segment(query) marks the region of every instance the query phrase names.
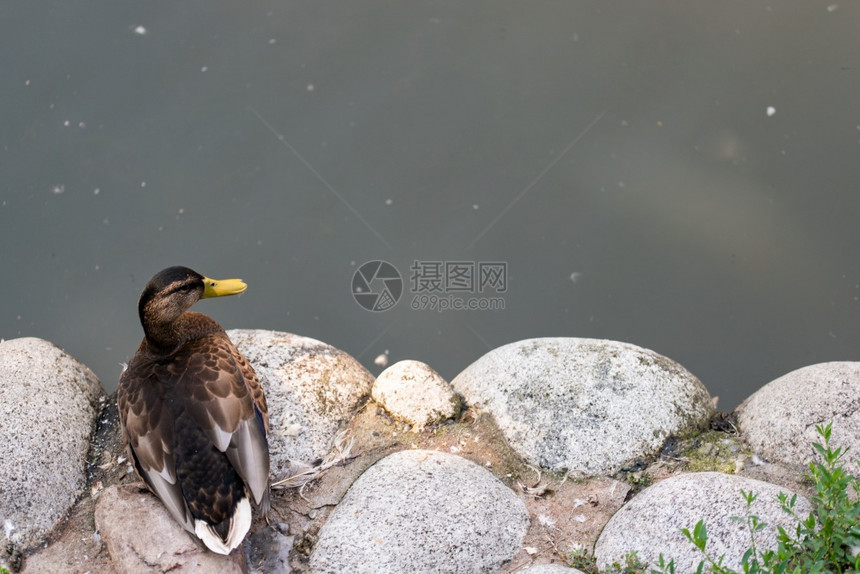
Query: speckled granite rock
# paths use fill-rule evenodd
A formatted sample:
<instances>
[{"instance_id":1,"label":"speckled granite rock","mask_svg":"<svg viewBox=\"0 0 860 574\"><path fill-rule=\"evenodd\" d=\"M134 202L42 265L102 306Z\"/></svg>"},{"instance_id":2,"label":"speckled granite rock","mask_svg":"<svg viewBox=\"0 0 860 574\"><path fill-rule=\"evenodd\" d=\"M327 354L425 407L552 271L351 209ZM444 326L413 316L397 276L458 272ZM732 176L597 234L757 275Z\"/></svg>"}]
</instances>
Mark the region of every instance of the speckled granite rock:
<instances>
[{"instance_id":1,"label":"speckled granite rock","mask_svg":"<svg viewBox=\"0 0 860 574\"><path fill-rule=\"evenodd\" d=\"M380 374L373 385L371 394L374 400L381 405L394 417L407 422L417 429L436 422L456 417L460 411L460 400L449 383L444 380L437 372L423 362L410 360L403 360L389 367Z\"/></svg>"},{"instance_id":2,"label":"speckled granite rock","mask_svg":"<svg viewBox=\"0 0 860 574\"><path fill-rule=\"evenodd\" d=\"M0 547L8 541L23 550L37 545L67 512L86 485L85 462L100 398L104 396L100 382L89 369L50 342L35 338L21 338L0 342L0 479Z\"/></svg>"},{"instance_id":3,"label":"speckled granite rock","mask_svg":"<svg viewBox=\"0 0 860 574\"><path fill-rule=\"evenodd\" d=\"M512 558L522 543L529 521L525 506L512 491L486 470L459 456L427 450L411 450L389 455L367 470L353 485L320 531L318 541L311 557L311 566L314 573L389 573L412 572L466 573L491 571Z\"/></svg>"},{"instance_id":4,"label":"speckled granite rock","mask_svg":"<svg viewBox=\"0 0 860 574\"><path fill-rule=\"evenodd\" d=\"M492 413L514 449L532 463L555 471L574 470L590 475L612 474L633 458L654 454L670 434L688 432L705 425L714 410L708 392L699 380L675 362L652 351L624 343L602 340L570 338L544 338L519 341L490 351L457 376L451 383L469 404Z\"/></svg>"},{"instance_id":5,"label":"speckled granite rock","mask_svg":"<svg viewBox=\"0 0 860 574\"><path fill-rule=\"evenodd\" d=\"M845 458L847 470L856 471L856 461L860 460L860 362L830 362L808 366L789 373L765 385L741 404L736 410L739 426L746 440L763 459L791 464L808 464L814 457L813 442L822 442L816 431L815 425L832 422L831 445L850 448Z\"/></svg>"}]
</instances>

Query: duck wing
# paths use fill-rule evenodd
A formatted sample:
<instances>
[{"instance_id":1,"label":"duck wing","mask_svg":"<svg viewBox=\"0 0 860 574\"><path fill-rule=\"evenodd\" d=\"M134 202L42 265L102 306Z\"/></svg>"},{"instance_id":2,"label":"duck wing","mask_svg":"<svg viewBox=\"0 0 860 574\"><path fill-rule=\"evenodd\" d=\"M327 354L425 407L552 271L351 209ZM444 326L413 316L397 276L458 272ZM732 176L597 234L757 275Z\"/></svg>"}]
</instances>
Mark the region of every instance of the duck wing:
<instances>
[{"instance_id":1,"label":"duck wing","mask_svg":"<svg viewBox=\"0 0 860 574\"><path fill-rule=\"evenodd\" d=\"M190 501L196 508L217 493L207 493L203 484L187 484L193 465L203 465L195 476L207 475L217 467L224 468L217 460L208 459L204 451L223 453L232 468L248 487L256 503L267 512L269 504L269 459L266 435L268 424L267 406L254 370L222 331L190 341L169 357L144 359L136 356L120 378L117 396L121 422L129 447L129 456L141 476L178 522L191 532L195 531L195 518L189 506ZM199 500L188 500L186 495L197 490ZM229 480L227 476L216 477L209 475L213 485L219 480ZM236 504L236 497L232 496L228 506ZM189 458L187 451L201 454Z\"/></svg>"},{"instance_id":2,"label":"duck wing","mask_svg":"<svg viewBox=\"0 0 860 574\"><path fill-rule=\"evenodd\" d=\"M173 362L176 398L217 450L225 454L232 466L248 487L256 503L268 510L269 482L269 459L267 437L268 419L266 403L257 377L250 365L234 346L225 333L221 332L190 341L180 349Z\"/></svg>"},{"instance_id":3,"label":"duck wing","mask_svg":"<svg viewBox=\"0 0 860 574\"><path fill-rule=\"evenodd\" d=\"M159 369L157 364L146 364L135 357L120 378L117 395L118 408L123 432L128 446L128 455L138 473L161 500L174 518L189 532L194 532L194 520L177 480L174 452L174 424L168 403L165 399L159 379Z\"/></svg>"}]
</instances>

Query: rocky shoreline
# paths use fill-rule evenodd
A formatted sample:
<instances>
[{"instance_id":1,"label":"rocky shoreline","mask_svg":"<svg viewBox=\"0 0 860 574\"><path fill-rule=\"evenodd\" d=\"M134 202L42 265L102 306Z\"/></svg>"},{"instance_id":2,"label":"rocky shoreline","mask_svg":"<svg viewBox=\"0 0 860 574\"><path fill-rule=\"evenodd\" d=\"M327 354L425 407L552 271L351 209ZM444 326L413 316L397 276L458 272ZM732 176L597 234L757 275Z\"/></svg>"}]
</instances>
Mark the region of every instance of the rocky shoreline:
<instances>
[{"instance_id":1,"label":"rocky shoreline","mask_svg":"<svg viewBox=\"0 0 860 574\"><path fill-rule=\"evenodd\" d=\"M232 330L230 336L256 369L270 404L273 506L268 518L257 517L242 550L226 558L201 550L143 487L129 465L118 428L116 406L91 371L49 342L29 337L0 342L0 493L0 564L11 571L88 573L141 572L578 572L568 567L572 552L584 548L603 568L635 550L643 561L655 561L659 553L675 558L679 572L691 572L701 556L679 531L705 518L715 554L725 554L727 565L737 565L750 540L730 517L744 513L740 489L760 493L753 510L769 525L757 541L761 547L775 544L775 525L791 526L775 498L778 491L799 493L799 509L808 508L804 466L813 459L814 425L833 421L833 445L851 447L848 464L853 468L860 449L860 362L823 363L794 371L764 386L731 414L717 413L704 384L671 359L624 342L556 337L521 341L488 352L448 383L424 363L403 360L375 378L350 355L316 340L272 331Z\"/></svg>"}]
</instances>

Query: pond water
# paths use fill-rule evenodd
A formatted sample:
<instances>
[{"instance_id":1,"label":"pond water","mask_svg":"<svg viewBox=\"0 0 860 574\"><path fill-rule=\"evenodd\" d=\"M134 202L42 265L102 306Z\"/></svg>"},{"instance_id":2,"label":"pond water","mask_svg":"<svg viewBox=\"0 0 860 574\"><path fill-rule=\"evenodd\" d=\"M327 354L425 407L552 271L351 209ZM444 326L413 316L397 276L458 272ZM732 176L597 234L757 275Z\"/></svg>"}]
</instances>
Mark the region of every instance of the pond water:
<instances>
[{"instance_id":1,"label":"pond water","mask_svg":"<svg viewBox=\"0 0 860 574\"><path fill-rule=\"evenodd\" d=\"M422 359L449 379L492 347L532 336L608 337L653 349L685 365L729 410L762 385L793 369L816 362L858 359L860 295L860 55L858 3L728 2L388 2L42 2L10 0L0 23L0 174L0 262L3 270L0 337L38 336L53 341L90 366L110 391L141 338L135 300L151 274L178 263L214 277L243 277L250 286L244 295L197 305L227 327L278 329L316 338L348 351L377 374L376 357Z\"/></svg>"}]
</instances>

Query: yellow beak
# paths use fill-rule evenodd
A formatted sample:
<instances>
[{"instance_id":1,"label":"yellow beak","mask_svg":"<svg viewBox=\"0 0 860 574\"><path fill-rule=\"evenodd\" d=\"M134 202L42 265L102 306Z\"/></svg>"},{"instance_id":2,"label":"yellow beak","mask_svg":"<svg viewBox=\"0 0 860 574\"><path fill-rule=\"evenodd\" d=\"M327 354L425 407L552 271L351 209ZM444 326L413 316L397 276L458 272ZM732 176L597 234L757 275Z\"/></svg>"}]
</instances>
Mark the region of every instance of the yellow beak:
<instances>
[{"instance_id":1,"label":"yellow beak","mask_svg":"<svg viewBox=\"0 0 860 574\"><path fill-rule=\"evenodd\" d=\"M205 289L202 298L207 298L232 295L244 292L247 288L247 284L240 279L228 279L220 280L203 277Z\"/></svg>"}]
</instances>

